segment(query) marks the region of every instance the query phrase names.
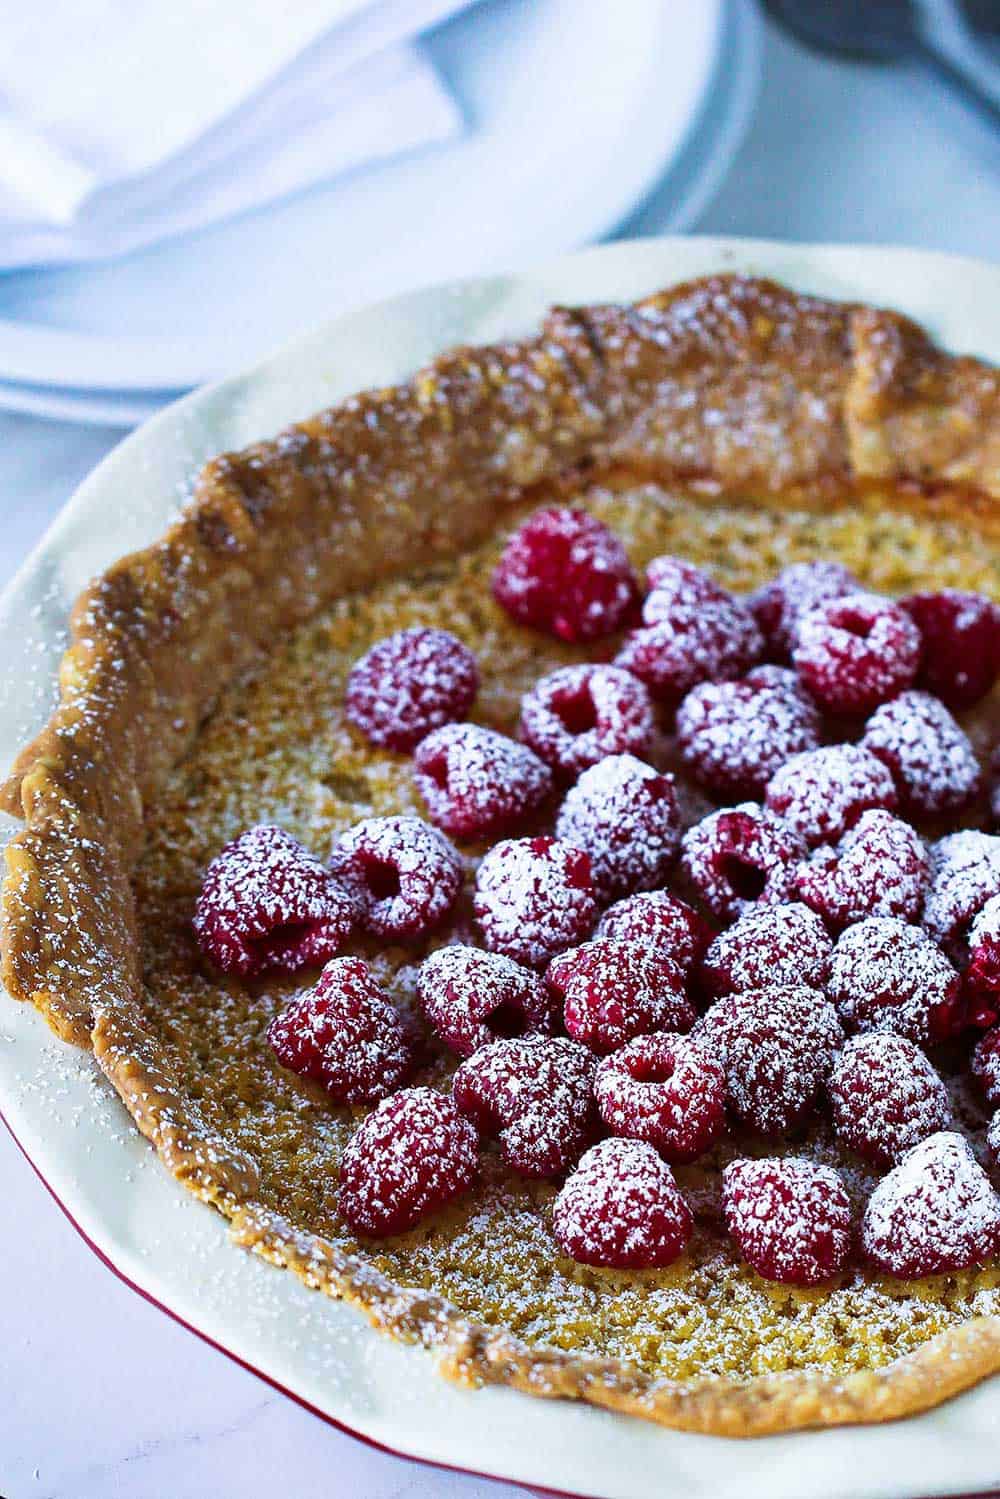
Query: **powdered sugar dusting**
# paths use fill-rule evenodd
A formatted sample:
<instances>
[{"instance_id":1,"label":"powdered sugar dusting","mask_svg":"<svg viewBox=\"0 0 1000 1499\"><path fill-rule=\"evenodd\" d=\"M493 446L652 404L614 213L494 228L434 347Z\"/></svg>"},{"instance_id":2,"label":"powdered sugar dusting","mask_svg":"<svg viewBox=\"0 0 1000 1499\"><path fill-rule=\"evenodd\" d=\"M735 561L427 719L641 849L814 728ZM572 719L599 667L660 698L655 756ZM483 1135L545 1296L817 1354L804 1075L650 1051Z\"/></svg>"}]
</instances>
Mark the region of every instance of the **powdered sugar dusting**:
<instances>
[{"instance_id":1,"label":"powdered sugar dusting","mask_svg":"<svg viewBox=\"0 0 1000 1499\"><path fill-rule=\"evenodd\" d=\"M988 1179L962 1135L942 1131L915 1146L875 1189L868 1203L862 1228L864 1250L872 1263L891 1274L914 1277L953 1271L984 1262L995 1254L1000 1240L1000 1203Z\"/></svg>"},{"instance_id":2,"label":"powdered sugar dusting","mask_svg":"<svg viewBox=\"0 0 1000 1499\"><path fill-rule=\"evenodd\" d=\"M680 844L680 820L672 776L665 775L631 755L608 756L583 774L565 797L556 822L556 836L589 854L595 887L602 902L648 889L665 881Z\"/></svg>"}]
</instances>

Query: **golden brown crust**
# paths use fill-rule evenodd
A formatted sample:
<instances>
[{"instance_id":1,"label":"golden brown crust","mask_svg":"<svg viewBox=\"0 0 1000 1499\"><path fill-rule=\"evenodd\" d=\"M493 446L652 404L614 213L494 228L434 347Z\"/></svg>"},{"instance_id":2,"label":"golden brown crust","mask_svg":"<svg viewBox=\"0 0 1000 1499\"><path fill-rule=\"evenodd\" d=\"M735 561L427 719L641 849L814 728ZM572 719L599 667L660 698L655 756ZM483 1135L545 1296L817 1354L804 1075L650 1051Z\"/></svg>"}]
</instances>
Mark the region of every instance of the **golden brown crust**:
<instances>
[{"instance_id":1,"label":"golden brown crust","mask_svg":"<svg viewBox=\"0 0 1000 1499\"><path fill-rule=\"evenodd\" d=\"M63 1037L90 1046L138 1125L176 1177L231 1218L235 1241L296 1272L309 1284L361 1304L376 1323L401 1336L441 1346L445 1370L472 1383L504 1383L535 1394L581 1399L686 1429L743 1437L804 1426L887 1419L925 1409L1000 1368L1000 1319L971 1320L883 1369L834 1378L811 1372L682 1386L655 1382L623 1365L531 1348L506 1334L470 1324L440 1297L395 1286L370 1265L295 1227L259 1203L255 1162L212 1133L143 1024L135 997L141 980L131 876L142 845L144 813L226 684L271 640L340 594L466 548L492 531L497 507L585 465L621 465L735 491L782 493L867 480L961 486L985 509L1000 495L1000 376L986 364L942 354L915 326L896 315L802 297L771 283L738 277L708 277L629 306L554 311L537 338L517 344L453 351L400 387L357 397L269 441L210 462L182 519L154 546L118 563L92 585L76 606L57 712L0 789L0 805L23 814L26 827L8 848L3 901L3 980L12 996L34 1002Z\"/></svg>"}]
</instances>

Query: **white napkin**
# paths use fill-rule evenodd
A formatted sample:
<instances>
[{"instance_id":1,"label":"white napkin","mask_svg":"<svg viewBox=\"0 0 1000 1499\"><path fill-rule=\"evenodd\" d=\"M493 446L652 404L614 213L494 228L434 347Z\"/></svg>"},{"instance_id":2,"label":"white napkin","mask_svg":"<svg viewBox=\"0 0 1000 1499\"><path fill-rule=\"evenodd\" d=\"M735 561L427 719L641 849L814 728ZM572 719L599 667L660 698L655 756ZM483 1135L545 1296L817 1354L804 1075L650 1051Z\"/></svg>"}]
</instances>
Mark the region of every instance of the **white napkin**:
<instances>
[{"instance_id":1,"label":"white napkin","mask_svg":"<svg viewBox=\"0 0 1000 1499\"><path fill-rule=\"evenodd\" d=\"M470 0L195 0L27 0L5 8L0 64L0 267L88 259L115 254L231 216L355 167L454 136L463 128L459 108L411 38L469 4Z\"/></svg>"}]
</instances>

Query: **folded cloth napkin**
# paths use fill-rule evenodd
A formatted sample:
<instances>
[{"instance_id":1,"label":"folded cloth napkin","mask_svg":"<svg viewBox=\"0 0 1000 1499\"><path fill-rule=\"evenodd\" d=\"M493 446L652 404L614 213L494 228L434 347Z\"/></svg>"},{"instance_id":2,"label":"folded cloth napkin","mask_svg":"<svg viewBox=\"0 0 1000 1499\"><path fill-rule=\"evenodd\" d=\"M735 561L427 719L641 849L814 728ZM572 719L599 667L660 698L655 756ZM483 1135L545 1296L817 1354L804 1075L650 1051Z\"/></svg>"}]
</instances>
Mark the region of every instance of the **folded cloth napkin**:
<instances>
[{"instance_id":1,"label":"folded cloth napkin","mask_svg":"<svg viewBox=\"0 0 1000 1499\"><path fill-rule=\"evenodd\" d=\"M114 255L225 218L358 166L457 135L463 126L457 105L412 38L469 4L468 0L221 0L36 0L7 8L0 51L0 269Z\"/></svg>"}]
</instances>

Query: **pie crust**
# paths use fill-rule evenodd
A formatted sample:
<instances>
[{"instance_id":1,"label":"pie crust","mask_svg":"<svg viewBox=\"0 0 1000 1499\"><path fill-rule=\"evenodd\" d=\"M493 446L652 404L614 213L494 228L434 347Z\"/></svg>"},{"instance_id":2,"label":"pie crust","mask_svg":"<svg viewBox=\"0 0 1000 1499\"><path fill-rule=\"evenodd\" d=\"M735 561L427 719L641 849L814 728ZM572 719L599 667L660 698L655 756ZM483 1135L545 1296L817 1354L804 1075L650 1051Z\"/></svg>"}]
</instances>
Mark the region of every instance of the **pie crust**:
<instances>
[{"instance_id":1,"label":"pie crust","mask_svg":"<svg viewBox=\"0 0 1000 1499\"><path fill-rule=\"evenodd\" d=\"M502 1383L536 1395L575 1398L687 1430L735 1436L898 1417L928 1408L1000 1369L1000 1316L970 1317L883 1367L833 1376L809 1369L738 1379L667 1382L621 1362L533 1346L508 1330L473 1323L435 1292L399 1286L368 1260L296 1226L263 1202L257 1162L210 1126L141 1013L141 947L133 878L162 789L227 686L269 646L334 601L383 580L433 566L487 540L505 507L620 474L727 499L750 495L778 508L798 503L827 510L869 490L893 493L978 535L1000 536L1000 373L979 361L941 353L916 325L892 313L801 296L773 283L740 276L716 276L678 286L633 305L553 310L536 338L449 352L401 386L356 396L268 441L209 462L181 519L153 546L115 564L77 600L55 714L0 787L0 806L24 818L25 829L9 844L3 898L3 981L11 996L34 1003L61 1037L91 1049L137 1124L179 1181L230 1219L232 1239L322 1290L362 1306L377 1327L439 1349L444 1372L469 1383Z\"/></svg>"}]
</instances>

